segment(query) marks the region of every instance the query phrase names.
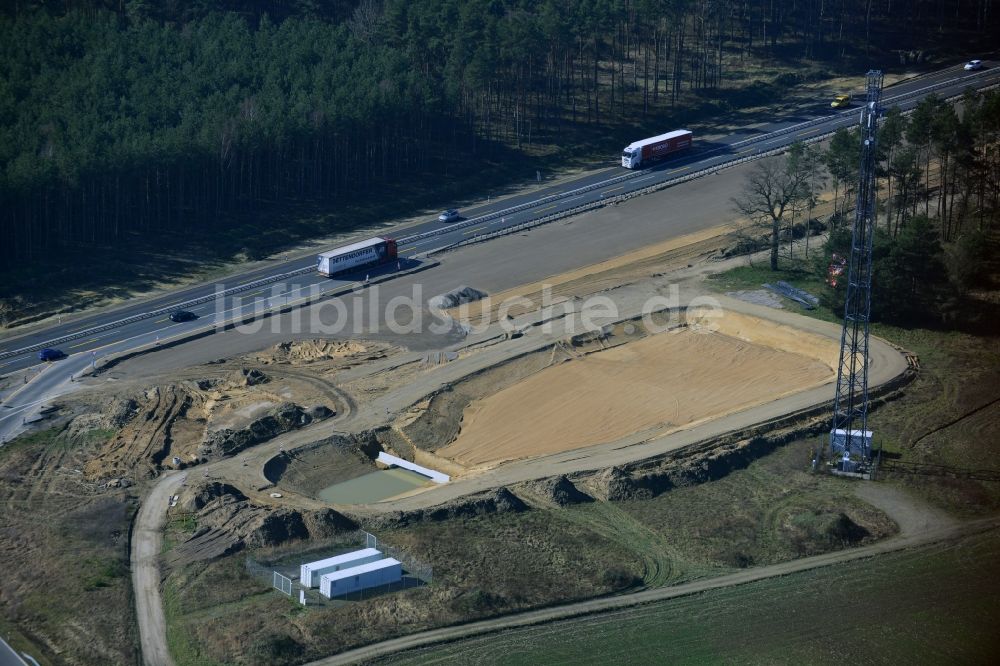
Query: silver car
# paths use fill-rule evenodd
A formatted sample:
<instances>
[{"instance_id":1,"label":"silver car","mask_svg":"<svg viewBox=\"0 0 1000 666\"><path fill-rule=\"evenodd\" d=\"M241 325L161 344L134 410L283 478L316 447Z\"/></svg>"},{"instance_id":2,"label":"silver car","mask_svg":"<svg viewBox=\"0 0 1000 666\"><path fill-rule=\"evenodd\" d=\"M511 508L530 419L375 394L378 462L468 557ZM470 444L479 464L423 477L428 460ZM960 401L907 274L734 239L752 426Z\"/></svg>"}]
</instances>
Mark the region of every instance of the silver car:
<instances>
[{"instance_id":1,"label":"silver car","mask_svg":"<svg viewBox=\"0 0 1000 666\"><path fill-rule=\"evenodd\" d=\"M438 217L438 221L446 223L455 221L460 219L460 214L458 210L454 209L450 209L441 213Z\"/></svg>"},{"instance_id":2,"label":"silver car","mask_svg":"<svg viewBox=\"0 0 1000 666\"><path fill-rule=\"evenodd\" d=\"M964 70L969 71L978 70L982 68L983 64L981 60L976 59L970 61L964 65Z\"/></svg>"}]
</instances>

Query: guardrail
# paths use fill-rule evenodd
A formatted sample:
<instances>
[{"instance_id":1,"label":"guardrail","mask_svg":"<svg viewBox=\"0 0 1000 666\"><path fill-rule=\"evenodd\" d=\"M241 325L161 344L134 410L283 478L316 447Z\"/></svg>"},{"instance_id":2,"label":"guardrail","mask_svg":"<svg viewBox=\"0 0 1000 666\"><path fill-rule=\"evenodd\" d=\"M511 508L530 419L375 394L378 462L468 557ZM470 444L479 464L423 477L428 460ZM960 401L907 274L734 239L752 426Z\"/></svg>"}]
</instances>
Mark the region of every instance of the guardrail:
<instances>
[{"instance_id":1,"label":"guardrail","mask_svg":"<svg viewBox=\"0 0 1000 666\"><path fill-rule=\"evenodd\" d=\"M226 297L247 291L292 277L316 271L314 265L288 272L263 278L218 292L161 308L142 313L90 328L15 350L0 352L0 359L8 358L54 346L123 326L205 303L220 297Z\"/></svg>"},{"instance_id":2,"label":"guardrail","mask_svg":"<svg viewBox=\"0 0 1000 666\"><path fill-rule=\"evenodd\" d=\"M198 328L182 331L171 337L146 343L123 351L113 353L103 358L101 363L86 371L82 374L92 374L104 372L123 361L151 351L168 349L178 345L258 320L275 316L322 301L353 293L359 288L365 288L436 267L438 263L431 260L397 272L391 272L376 276L366 282L356 281L335 286L325 291L310 291L295 299L275 304L268 300L263 308L256 307L248 312L244 308L228 310L233 313L229 317Z\"/></svg>"},{"instance_id":3,"label":"guardrail","mask_svg":"<svg viewBox=\"0 0 1000 666\"><path fill-rule=\"evenodd\" d=\"M427 256L443 253L455 249L541 226L568 217L609 205L613 205L631 198L651 193L685 182L743 163L778 154L787 150L784 146L726 162L695 172L657 183L647 187L620 194L613 197L591 202L519 224L463 239L452 244L428 252ZM809 141L817 140L821 137Z\"/></svg>"},{"instance_id":4,"label":"guardrail","mask_svg":"<svg viewBox=\"0 0 1000 666\"><path fill-rule=\"evenodd\" d=\"M656 183L647 187L627 192L608 198L591 202L516 225L463 239L445 247L438 248L428 253L428 256L441 253L462 247L533 228L575 215L609 205L613 205L631 198L655 192L675 185L702 177L726 168L784 152L787 148L783 146L729 161L688 174ZM827 135L823 135L807 140L812 143Z\"/></svg>"},{"instance_id":5,"label":"guardrail","mask_svg":"<svg viewBox=\"0 0 1000 666\"><path fill-rule=\"evenodd\" d=\"M964 80L979 78L986 74L986 71L979 71L974 74L964 76L954 79L933 84L891 97L883 98L883 107L887 103L903 101L945 87L953 85ZM741 147L756 142L794 132L812 126L820 125L830 121L832 117L828 116L806 121L780 129L758 137L752 137L725 147L729 149ZM860 109L849 109L837 113L835 117L845 117L860 113Z\"/></svg>"},{"instance_id":6,"label":"guardrail","mask_svg":"<svg viewBox=\"0 0 1000 666\"><path fill-rule=\"evenodd\" d=\"M316 270L312 265L296 270L263 278L212 294L128 317L11 351L0 352L0 359L10 358L68 342L140 321L233 295ZM659 182L650 186L532 220L496 231L478 235L432 251L427 254L434 254L531 228L583 212L619 202L631 197L646 194L739 164L784 151L782 147L725 162L687 175ZM405 245L427 238L433 237L516 213L645 175L647 171L634 171L573 190L555 194L464 221L458 224L402 238L396 242L400 245ZM733 149L762 142L812 126L830 122L830 116L810 120L742 141L696 154L709 155L717 151ZM892 97L886 98L885 102L898 102L968 80L977 79L989 74L991 70L984 71L941 82ZM860 113L860 109L852 109L838 113L841 118ZM829 136L831 132L808 139L810 143Z\"/></svg>"},{"instance_id":7,"label":"guardrail","mask_svg":"<svg viewBox=\"0 0 1000 666\"><path fill-rule=\"evenodd\" d=\"M460 229L510 215L548 203L590 191L613 184L634 178L645 173L641 171L634 171L610 179L572 190L551 195L474 218L440 229L436 229L400 239L396 242L401 245L409 244L420 240L450 233Z\"/></svg>"},{"instance_id":8,"label":"guardrail","mask_svg":"<svg viewBox=\"0 0 1000 666\"><path fill-rule=\"evenodd\" d=\"M648 171L634 171L583 187L551 195L464 221L460 223L402 238L397 241L400 245L412 243L420 240L450 233L454 231L497 219L539 206L626 181L640 176L647 175ZM832 117L828 116L817 118L776 130L772 132L694 154L705 156L725 150L732 150L756 143L762 142L810 127L827 123L833 118L846 118L860 113L860 109L847 109ZM974 74L930 85L886 99L885 101L901 101L969 79L980 78L989 72L981 71Z\"/></svg>"},{"instance_id":9,"label":"guardrail","mask_svg":"<svg viewBox=\"0 0 1000 666\"><path fill-rule=\"evenodd\" d=\"M695 172L656 183L647 187L627 192L608 198L586 204L483 234L478 234L443 247L437 248L427 253L428 256L444 252L526 230L598 208L619 203L633 197L647 194L744 163L784 152L787 146L776 148L727 161ZM749 144L766 141L772 138L800 130L806 127L823 124L831 121L831 117L825 117L804 122L724 147L730 149ZM887 99L897 103L930 91L955 84L960 81L981 76L985 72L980 72L975 75L935 84ZM814 143L834 134L836 129L807 139L802 143ZM839 118L860 113L860 109L853 109L838 113ZM617 181L605 181L591 188L602 187ZM954 99L962 95L954 95L945 99ZM996 83L983 89L996 87ZM644 173L640 170L636 175Z\"/></svg>"}]
</instances>

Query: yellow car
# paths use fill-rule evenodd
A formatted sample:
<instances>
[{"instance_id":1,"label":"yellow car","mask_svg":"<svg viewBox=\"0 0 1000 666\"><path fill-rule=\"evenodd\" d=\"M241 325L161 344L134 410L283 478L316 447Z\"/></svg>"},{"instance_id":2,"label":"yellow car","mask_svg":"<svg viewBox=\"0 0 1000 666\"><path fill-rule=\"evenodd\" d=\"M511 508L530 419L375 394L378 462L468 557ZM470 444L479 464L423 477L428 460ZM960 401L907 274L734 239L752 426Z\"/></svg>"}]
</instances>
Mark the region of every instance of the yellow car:
<instances>
[{"instance_id":1,"label":"yellow car","mask_svg":"<svg viewBox=\"0 0 1000 666\"><path fill-rule=\"evenodd\" d=\"M851 94L840 94L842 95L837 95L831 103L831 108L841 108L849 106L851 101Z\"/></svg>"}]
</instances>

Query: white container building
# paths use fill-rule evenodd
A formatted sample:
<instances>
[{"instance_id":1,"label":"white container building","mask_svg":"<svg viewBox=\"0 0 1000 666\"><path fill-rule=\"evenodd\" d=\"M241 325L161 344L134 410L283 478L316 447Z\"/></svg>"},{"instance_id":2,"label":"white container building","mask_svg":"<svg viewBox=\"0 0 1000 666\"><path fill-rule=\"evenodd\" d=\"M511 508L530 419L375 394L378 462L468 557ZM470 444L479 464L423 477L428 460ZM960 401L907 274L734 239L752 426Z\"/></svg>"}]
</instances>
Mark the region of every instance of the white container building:
<instances>
[{"instance_id":1,"label":"white container building","mask_svg":"<svg viewBox=\"0 0 1000 666\"><path fill-rule=\"evenodd\" d=\"M320 579L320 593L328 598L348 594L364 589L400 582L402 575L401 563L392 557L381 560L323 575Z\"/></svg>"},{"instance_id":2,"label":"white container building","mask_svg":"<svg viewBox=\"0 0 1000 666\"><path fill-rule=\"evenodd\" d=\"M862 431L860 430L850 430L850 437L855 446L862 445L865 453L871 451L871 445L873 432L869 430ZM838 451L843 451L847 445L848 431L844 429L835 429L831 431L831 444L834 449Z\"/></svg>"},{"instance_id":3,"label":"white container building","mask_svg":"<svg viewBox=\"0 0 1000 666\"><path fill-rule=\"evenodd\" d=\"M320 576L333 572L380 560L383 556L381 552L374 548L367 548L318 561L302 564L300 568L300 583L303 587L312 588L320 585Z\"/></svg>"}]
</instances>

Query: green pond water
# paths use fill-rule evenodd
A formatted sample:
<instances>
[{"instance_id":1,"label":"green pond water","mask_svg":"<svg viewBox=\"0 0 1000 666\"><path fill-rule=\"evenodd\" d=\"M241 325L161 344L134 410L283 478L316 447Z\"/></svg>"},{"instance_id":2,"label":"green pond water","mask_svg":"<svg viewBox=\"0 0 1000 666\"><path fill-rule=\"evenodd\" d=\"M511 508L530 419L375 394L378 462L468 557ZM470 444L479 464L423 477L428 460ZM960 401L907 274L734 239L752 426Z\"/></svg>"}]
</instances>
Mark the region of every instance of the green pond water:
<instances>
[{"instance_id":1,"label":"green pond water","mask_svg":"<svg viewBox=\"0 0 1000 666\"><path fill-rule=\"evenodd\" d=\"M319 498L330 503L350 504L369 503L379 501L423 486L431 482L427 477L406 469L397 468L374 472L326 487L317 493Z\"/></svg>"}]
</instances>

